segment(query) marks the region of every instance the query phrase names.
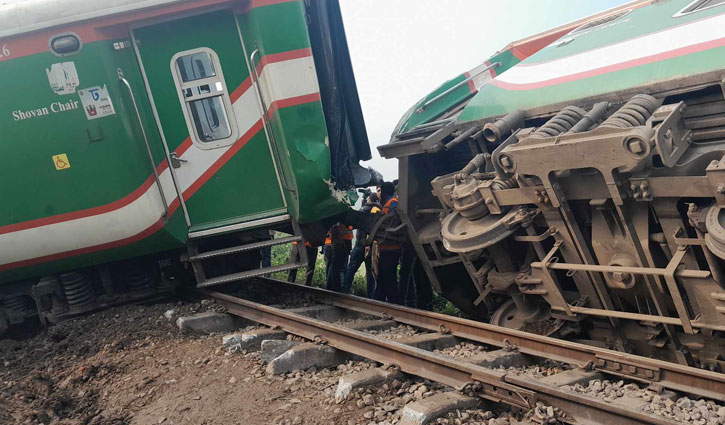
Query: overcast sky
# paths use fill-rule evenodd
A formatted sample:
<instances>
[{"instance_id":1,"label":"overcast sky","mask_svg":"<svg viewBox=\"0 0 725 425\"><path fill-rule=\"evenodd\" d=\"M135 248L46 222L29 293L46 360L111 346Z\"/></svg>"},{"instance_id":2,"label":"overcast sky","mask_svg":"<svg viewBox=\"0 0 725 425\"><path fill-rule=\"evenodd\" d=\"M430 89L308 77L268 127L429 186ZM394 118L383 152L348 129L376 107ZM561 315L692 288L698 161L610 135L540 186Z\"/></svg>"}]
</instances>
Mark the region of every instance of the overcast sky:
<instances>
[{"instance_id":1,"label":"overcast sky","mask_svg":"<svg viewBox=\"0 0 725 425\"><path fill-rule=\"evenodd\" d=\"M508 43L624 3L625 0L421 0L340 0L347 38L365 120L374 158L366 164L378 170L389 180L397 178L397 160L383 160L378 153L376 147L389 141L391 132L402 115L417 101L443 82L476 66Z\"/></svg>"}]
</instances>

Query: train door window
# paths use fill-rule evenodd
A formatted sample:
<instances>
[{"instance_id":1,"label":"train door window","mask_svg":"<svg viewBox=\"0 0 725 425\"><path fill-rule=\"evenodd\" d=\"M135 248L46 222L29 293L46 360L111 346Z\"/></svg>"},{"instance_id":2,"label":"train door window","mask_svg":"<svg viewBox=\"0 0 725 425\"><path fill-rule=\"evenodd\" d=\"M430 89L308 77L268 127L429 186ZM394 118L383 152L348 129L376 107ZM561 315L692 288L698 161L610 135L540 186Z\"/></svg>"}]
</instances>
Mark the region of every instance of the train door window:
<instances>
[{"instance_id":1,"label":"train door window","mask_svg":"<svg viewBox=\"0 0 725 425\"><path fill-rule=\"evenodd\" d=\"M230 145L237 139L237 128L229 95L222 72L218 57L213 50L206 47L177 53L171 60L171 68L181 104L189 129L191 140L201 148L206 149Z\"/></svg>"}]
</instances>

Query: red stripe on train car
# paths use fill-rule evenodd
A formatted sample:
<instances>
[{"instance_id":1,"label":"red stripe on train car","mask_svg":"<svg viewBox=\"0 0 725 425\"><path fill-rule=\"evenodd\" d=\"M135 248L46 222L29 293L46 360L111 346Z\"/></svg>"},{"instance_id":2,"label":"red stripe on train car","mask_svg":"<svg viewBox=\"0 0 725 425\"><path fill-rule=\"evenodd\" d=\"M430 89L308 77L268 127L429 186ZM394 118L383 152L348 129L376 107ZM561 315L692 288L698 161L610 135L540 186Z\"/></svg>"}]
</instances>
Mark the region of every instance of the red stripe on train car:
<instances>
[{"instance_id":1,"label":"red stripe on train car","mask_svg":"<svg viewBox=\"0 0 725 425\"><path fill-rule=\"evenodd\" d=\"M272 102L268 110L270 118L272 117L277 110L287 107L295 106L301 104L319 101L321 100L321 96L319 92L315 93L284 99L277 101Z\"/></svg>"},{"instance_id":2,"label":"red stripe on train car","mask_svg":"<svg viewBox=\"0 0 725 425\"><path fill-rule=\"evenodd\" d=\"M233 5L234 1L226 0L194 0L168 6L152 8L125 13L57 26L36 32L32 32L4 38L11 50L12 54L6 57L0 57L0 62L49 51L48 44L50 37L57 34L67 32L73 32L79 35L83 43L116 39L128 39L128 28L122 25L150 19L166 15L177 14L226 3ZM293 1L296 0L252 0L248 7L244 9L245 13L255 8Z\"/></svg>"},{"instance_id":3,"label":"red stripe on train car","mask_svg":"<svg viewBox=\"0 0 725 425\"><path fill-rule=\"evenodd\" d=\"M251 9L268 6L278 4L292 2L297 0L251 0L250 4L249 9Z\"/></svg>"},{"instance_id":4,"label":"red stripe on train car","mask_svg":"<svg viewBox=\"0 0 725 425\"><path fill-rule=\"evenodd\" d=\"M25 267L45 262L58 260L69 257L86 254L97 251L115 248L131 244L142 240L152 235L165 226L163 219L160 219L152 225L138 234L129 237L106 243L78 249L49 255L11 263L0 265L0 272L14 268Z\"/></svg>"},{"instance_id":5,"label":"red stripe on train car","mask_svg":"<svg viewBox=\"0 0 725 425\"><path fill-rule=\"evenodd\" d=\"M0 227L0 234L6 234L37 227L49 225L81 218L103 214L125 207L142 196L155 182L154 176L150 175L141 185L132 192L120 199L104 205L87 209L75 211L48 217L36 219L8 225Z\"/></svg>"},{"instance_id":6,"label":"red stripe on train car","mask_svg":"<svg viewBox=\"0 0 725 425\"><path fill-rule=\"evenodd\" d=\"M311 48L303 48L300 49L265 55L262 57L256 67L258 75L262 76L261 75L263 69L267 64L302 58L305 57L312 56L312 52Z\"/></svg>"},{"instance_id":7,"label":"red stripe on train car","mask_svg":"<svg viewBox=\"0 0 725 425\"><path fill-rule=\"evenodd\" d=\"M192 184L183 192L183 196L184 200L188 200L200 188L225 164L243 147L262 129L262 120L260 119L240 138Z\"/></svg>"}]
</instances>

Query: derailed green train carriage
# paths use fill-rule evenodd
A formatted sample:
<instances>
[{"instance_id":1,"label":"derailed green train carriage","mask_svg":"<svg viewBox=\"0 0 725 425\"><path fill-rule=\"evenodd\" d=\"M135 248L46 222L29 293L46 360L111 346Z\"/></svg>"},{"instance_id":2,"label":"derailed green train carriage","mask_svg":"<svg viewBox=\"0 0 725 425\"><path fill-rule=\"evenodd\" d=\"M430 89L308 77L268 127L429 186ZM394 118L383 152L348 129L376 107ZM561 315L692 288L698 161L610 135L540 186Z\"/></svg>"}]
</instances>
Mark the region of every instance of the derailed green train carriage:
<instances>
[{"instance_id":1,"label":"derailed green train carriage","mask_svg":"<svg viewBox=\"0 0 725 425\"><path fill-rule=\"evenodd\" d=\"M722 354L725 344L725 233L723 164L725 151L725 55L725 2L705 0L637 1L512 44L475 69L448 82L416 104L401 121L390 144L378 148L384 157L400 159L400 214L423 266L435 289L470 314L497 325L572 338L624 351L720 370L725 366ZM613 367L635 378L652 372L604 360L594 367Z\"/></svg>"},{"instance_id":2,"label":"derailed green train carriage","mask_svg":"<svg viewBox=\"0 0 725 425\"><path fill-rule=\"evenodd\" d=\"M350 209L349 189L373 183L379 175L357 164L371 157L337 2L289 0L118 0L103 2L33 0L0 5L0 154L4 159L0 193L0 327L40 311L41 318L54 318L98 307L105 303L154 293L157 280L168 283L181 274L180 253L191 264L199 284L213 284L271 272L250 270L259 267L259 248L276 243L318 238L322 220L334 220ZM287 239L269 241L270 228L291 234ZM301 262L275 267L277 271L301 266Z\"/></svg>"}]
</instances>

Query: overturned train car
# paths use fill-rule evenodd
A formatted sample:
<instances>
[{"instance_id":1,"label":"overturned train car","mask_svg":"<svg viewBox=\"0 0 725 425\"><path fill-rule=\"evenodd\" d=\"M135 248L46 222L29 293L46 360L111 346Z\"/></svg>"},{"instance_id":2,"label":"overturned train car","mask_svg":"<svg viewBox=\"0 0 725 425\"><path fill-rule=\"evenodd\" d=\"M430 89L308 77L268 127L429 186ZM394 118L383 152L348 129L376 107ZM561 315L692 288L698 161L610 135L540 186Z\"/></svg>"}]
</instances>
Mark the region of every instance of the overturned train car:
<instances>
[{"instance_id":1,"label":"overturned train car","mask_svg":"<svg viewBox=\"0 0 725 425\"><path fill-rule=\"evenodd\" d=\"M302 266L304 261L258 270L260 247L324 238L325 219L333 221L350 209L350 188L375 182L376 174L359 166L357 162L371 158L337 2L290 0L118 0L106 2L32 0L0 4L0 80L3 92L0 102L0 153L4 159L0 193L0 330L29 316L52 320L119 302L142 298L172 287L185 276L203 287ZM270 229L285 232L290 236L270 241Z\"/></svg>"},{"instance_id":2,"label":"overturned train car","mask_svg":"<svg viewBox=\"0 0 725 425\"><path fill-rule=\"evenodd\" d=\"M509 45L479 67L448 82L415 105L401 121L390 143L379 148L383 156L400 160L400 216L434 288L469 314L502 326L587 341L592 344L717 370L725 367L725 192L725 3L717 2L672 0L635 2ZM602 367L625 367L603 360Z\"/></svg>"}]
</instances>

